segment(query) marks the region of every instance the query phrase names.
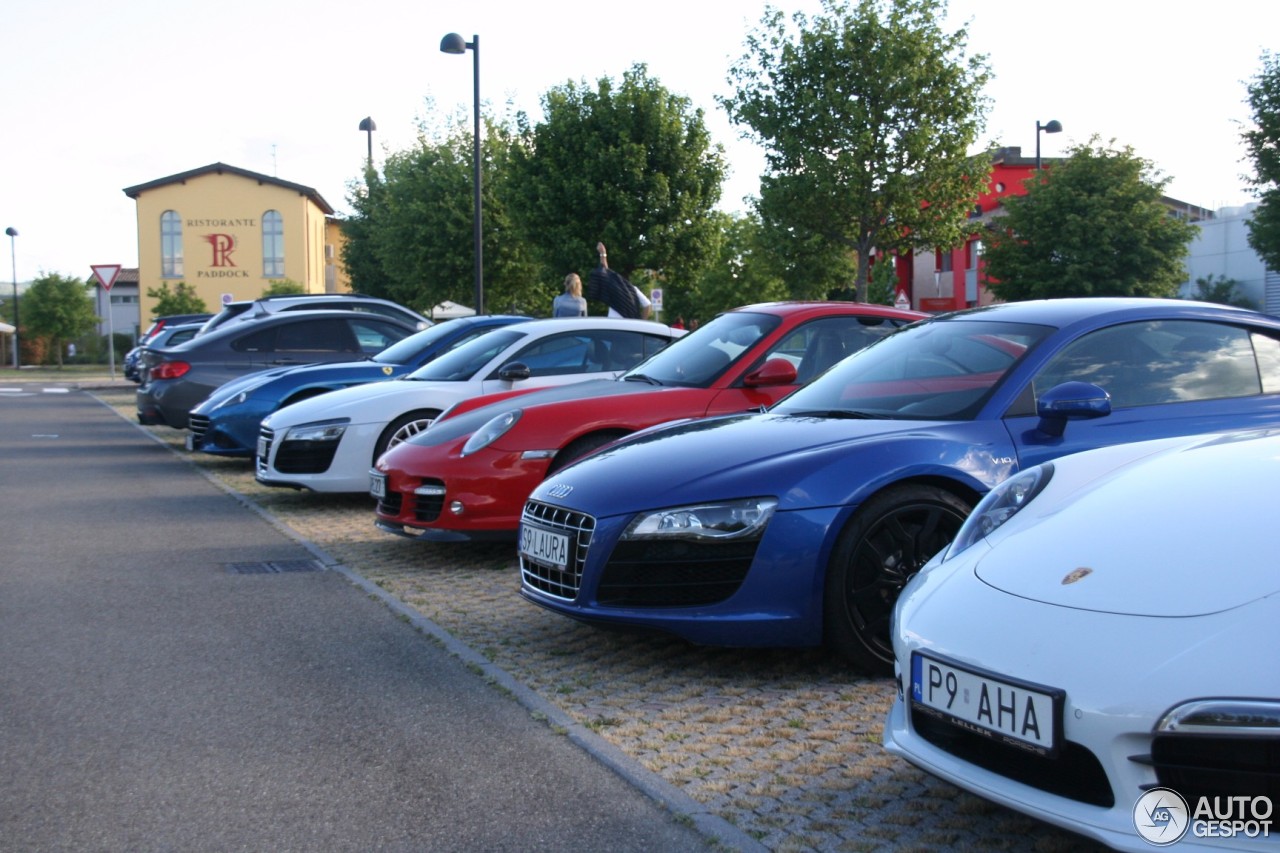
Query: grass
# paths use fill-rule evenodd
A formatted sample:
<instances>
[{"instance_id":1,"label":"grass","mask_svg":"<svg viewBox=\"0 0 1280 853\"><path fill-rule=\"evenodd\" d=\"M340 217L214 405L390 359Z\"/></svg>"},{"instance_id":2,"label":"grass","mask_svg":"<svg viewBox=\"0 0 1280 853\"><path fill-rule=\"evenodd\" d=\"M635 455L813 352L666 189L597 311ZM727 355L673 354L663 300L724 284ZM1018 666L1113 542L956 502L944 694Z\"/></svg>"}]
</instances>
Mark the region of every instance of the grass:
<instances>
[{"instance_id":1,"label":"grass","mask_svg":"<svg viewBox=\"0 0 1280 853\"><path fill-rule=\"evenodd\" d=\"M112 378L109 364L69 364L61 367L55 366L23 366L15 371L11 364L0 368L0 383L8 383L16 381L47 382L55 381L84 383L89 382L111 382ZM117 363L115 367L115 382L129 382L123 377L123 364Z\"/></svg>"}]
</instances>

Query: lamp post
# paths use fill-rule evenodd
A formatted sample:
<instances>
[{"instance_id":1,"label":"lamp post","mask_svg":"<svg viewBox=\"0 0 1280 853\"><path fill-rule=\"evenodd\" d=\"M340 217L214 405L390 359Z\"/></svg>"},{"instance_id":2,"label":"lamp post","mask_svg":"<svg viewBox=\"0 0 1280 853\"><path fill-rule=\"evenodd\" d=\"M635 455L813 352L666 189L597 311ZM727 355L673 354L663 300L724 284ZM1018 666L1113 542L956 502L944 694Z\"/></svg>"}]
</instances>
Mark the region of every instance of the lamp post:
<instances>
[{"instance_id":1,"label":"lamp post","mask_svg":"<svg viewBox=\"0 0 1280 853\"><path fill-rule=\"evenodd\" d=\"M371 117L367 117L360 121L358 129L367 133L368 139L368 168L372 169L372 132L377 129L376 123Z\"/></svg>"},{"instance_id":2,"label":"lamp post","mask_svg":"<svg viewBox=\"0 0 1280 853\"><path fill-rule=\"evenodd\" d=\"M474 240L474 291L475 311L478 316L483 313L482 210L480 107L479 56L479 36L474 34L471 42L466 42L462 36L456 33L450 33L442 39L440 46L442 52L450 54L463 54L469 48L473 53L474 84L473 103L474 119L473 150L474 220L473 224Z\"/></svg>"},{"instance_id":3,"label":"lamp post","mask_svg":"<svg viewBox=\"0 0 1280 853\"><path fill-rule=\"evenodd\" d=\"M11 245L12 278L13 292L14 322L13 345L13 361L15 370L20 369L19 326L19 316L18 291L16 273L16 237L19 233L15 227L7 227L5 233L10 237Z\"/></svg>"},{"instance_id":4,"label":"lamp post","mask_svg":"<svg viewBox=\"0 0 1280 853\"><path fill-rule=\"evenodd\" d=\"M1042 125L1038 120L1036 123L1036 144L1035 167L1037 171L1041 169L1041 154L1040 141L1042 132L1051 134L1061 132L1063 128L1060 122L1056 120L1052 120Z\"/></svg>"}]
</instances>

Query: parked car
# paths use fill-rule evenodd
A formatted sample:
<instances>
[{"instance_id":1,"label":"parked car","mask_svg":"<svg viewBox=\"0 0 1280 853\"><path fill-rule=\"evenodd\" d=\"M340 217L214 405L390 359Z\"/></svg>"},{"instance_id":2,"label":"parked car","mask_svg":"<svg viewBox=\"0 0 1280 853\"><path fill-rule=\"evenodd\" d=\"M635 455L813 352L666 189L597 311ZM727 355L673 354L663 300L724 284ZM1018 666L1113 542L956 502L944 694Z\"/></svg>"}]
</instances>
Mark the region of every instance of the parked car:
<instances>
[{"instance_id":1,"label":"parked car","mask_svg":"<svg viewBox=\"0 0 1280 853\"><path fill-rule=\"evenodd\" d=\"M951 540L975 504L988 490L1023 468L1085 449L1146 439L1280 423L1280 319L1246 310L1179 300L1094 298L1001 304L949 314L908 327L850 357L767 411L668 425L624 439L550 477L533 491L519 529L523 596L559 614L604 625L662 630L698 643L735 646L815 646L825 641L857 666L886 674L892 668L889 622L898 593L914 573Z\"/></svg>"},{"instance_id":2,"label":"parked car","mask_svg":"<svg viewBox=\"0 0 1280 853\"><path fill-rule=\"evenodd\" d=\"M1026 469L988 492L950 545L908 582L896 606L893 635L899 693L885 724L886 749L972 793L1123 850L1142 851L1175 843L1178 850L1271 849L1280 818L1280 671L1271 655L1280 644L1280 575L1274 565L1275 484L1280 481L1280 432L1271 430L1134 443L1081 453Z\"/></svg>"},{"instance_id":3,"label":"parked car","mask_svg":"<svg viewBox=\"0 0 1280 853\"><path fill-rule=\"evenodd\" d=\"M580 383L590 379L616 376L685 333L650 321L591 317L530 321L495 330L394 381L339 390L316 399L301 401L264 418L257 453L257 480L267 485L309 489L320 492L368 492L371 466L386 449L427 428L440 413L456 403L491 392Z\"/></svg>"},{"instance_id":4,"label":"parked car","mask_svg":"<svg viewBox=\"0 0 1280 853\"><path fill-rule=\"evenodd\" d=\"M568 389L545 389L512 399L480 398L447 413L428 431L385 453L372 476L372 491L379 499L376 524L383 530L405 536L447 541L481 538L514 538L525 499L538 483L576 458L620 436L669 420L744 411L770 405L847 355L928 314L849 302L820 303L798 302L748 306L727 312L613 381L603 380Z\"/></svg>"},{"instance_id":5,"label":"parked car","mask_svg":"<svg viewBox=\"0 0 1280 853\"><path fill-rule=\"evenodd\" d=\"M284 312L249 324L236 324L195 337L184 344L164 349L145 348L138 367L144 378L136 393L138 419L142 424L163 424L185 430L191 410L214 390L237 376L263 369L313 363L364 360L416 331L414 326L402 320L349 311Z\"/></svg>"},{"instance_id":6,"label":"parked car","mask_svg":"<svg viewBox=\"0 0 1280 853\"><path fill-rule=\"evenodd\" d=\"M253 321L279 312L306 310L349 310L369 313L400 320L411 324L418 330L429 328L432 324L431 320L393 301L356 293L321 293L317 294L284 294L228 303L215 315L209 318L201 334L206 334L228 324Z\"/></svg>"},{"instance_id":7,"label":"parked car","mask_svg":"<svg viewBox=\"0 0 1280 853\"><path fill-rule=\"evenodd\" d=\"M224 456L250 457L254 456L262 419L282 407L338 389L395 378L417 369L436 358L494 329L532 319L513 315L483 315L459 318L440 323L401 340L365 361L317 364L260 371L232 380L216 389L190 412L188 449Z\"/></svg>"},{"instance_id":8,"label":"parked car","mask_svg":"<svg viewBox=\"0 0 1280 853\"><path fill-rule=\"evenodd\" d=\"M175 346L193 338L203 326L203 320L178 324L161 322L166 318L160 318L140 343L126 354L123 360L123 371L125 378L135 382L141 382L138 364L141 354L146 347L163 348Z\"/></svg>"}]
</instances>

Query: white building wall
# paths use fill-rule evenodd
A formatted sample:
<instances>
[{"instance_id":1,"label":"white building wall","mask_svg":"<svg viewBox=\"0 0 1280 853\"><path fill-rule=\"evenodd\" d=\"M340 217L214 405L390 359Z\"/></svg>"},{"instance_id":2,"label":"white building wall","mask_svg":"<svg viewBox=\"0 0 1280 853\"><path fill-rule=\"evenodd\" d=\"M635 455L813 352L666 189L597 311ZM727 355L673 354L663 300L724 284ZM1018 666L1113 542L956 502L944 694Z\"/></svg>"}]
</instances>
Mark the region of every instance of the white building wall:
<instances>
[{"instance_id":1,"label":"white building wall","mask_svg":"<svg viewBox=\"0 0 1280 853\"><path fill-rule=\"evenodd\" d=\"M1188 278L1181 288L1182 296L1192 296L1197 292L1196 281L1210 276L1234 279L1238 284L1236 294L1246 297L1257 307L1280 315L1280 286L1274 287L1275 293L1269 295L1267 284L1268 272L1260 256L1249 246L1247 238L1247 222L1257 207L1255 203L1239 207L1218 209L1215 219L1198 221L1199 233L1190 244L1186 263ZM1278 279L1273 273L1271 279Z\"/></svg>"}]
</instances>

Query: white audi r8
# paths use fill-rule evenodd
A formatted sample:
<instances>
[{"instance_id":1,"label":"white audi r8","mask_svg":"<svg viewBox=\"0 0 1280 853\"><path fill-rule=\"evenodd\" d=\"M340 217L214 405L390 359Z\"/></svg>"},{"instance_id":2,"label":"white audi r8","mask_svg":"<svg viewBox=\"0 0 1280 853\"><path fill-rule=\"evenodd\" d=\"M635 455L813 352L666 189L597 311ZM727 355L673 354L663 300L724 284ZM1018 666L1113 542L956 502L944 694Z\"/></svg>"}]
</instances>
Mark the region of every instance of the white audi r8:
<instances>
[{"instance_id":1,"label":"white audi r8","mask_svg":"<svg viewBox=\"0 0 1280 853\"><path fill-rule=\"evenodd\" d=\"M894 612L893 642L899 693L885 725L888 751L973 793L1123 850L1141 851L1179 841L1177 850L1275 849L1280 831L1280 580L1271 533L1277 517L1280 441L1279 430L1155 440L1084 452L1025 470L996 487L979 503L950 546L932 559L904 589Z\"/></svg>"},{"instance_id":2,"label":"white audi r8","mask_svg":"<svg viewBox=\"0 0 1280 853\"><path fill-rule=\"evenodd\" d=\"M279 409L263 419L255 455L256 479L263 484L325 492L369 492L371 466L384 451L428 427L440 413L457 403L487 394L520 392L548 386L615 378L685 333L655 322L603 317L534 320L500 328L464 345L398 379L332 391Z\"/></svg>"}]
</instances>

